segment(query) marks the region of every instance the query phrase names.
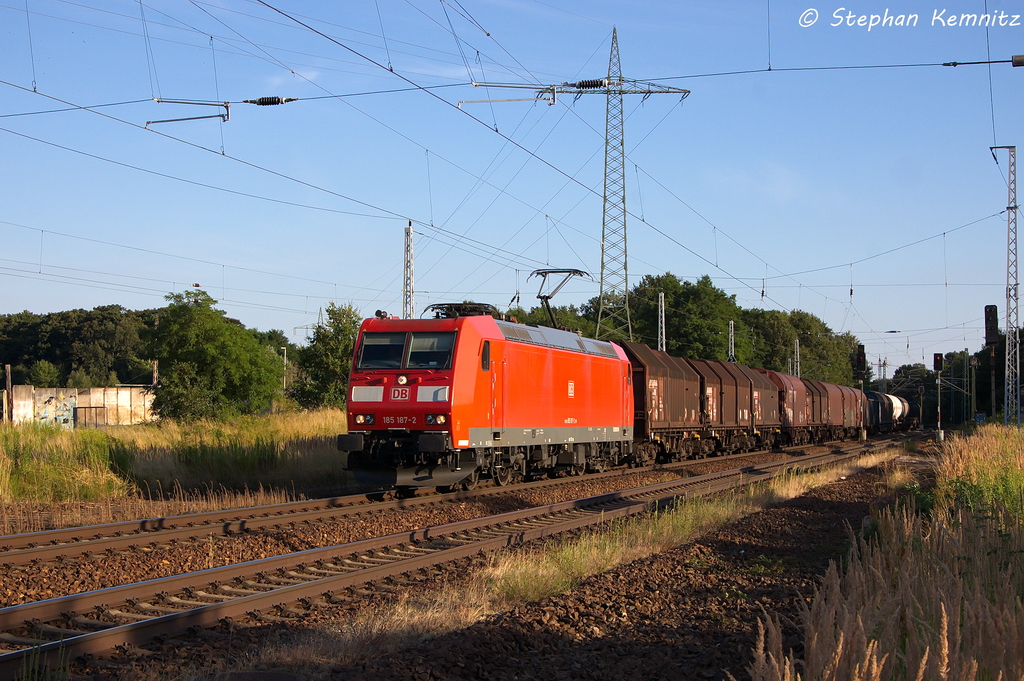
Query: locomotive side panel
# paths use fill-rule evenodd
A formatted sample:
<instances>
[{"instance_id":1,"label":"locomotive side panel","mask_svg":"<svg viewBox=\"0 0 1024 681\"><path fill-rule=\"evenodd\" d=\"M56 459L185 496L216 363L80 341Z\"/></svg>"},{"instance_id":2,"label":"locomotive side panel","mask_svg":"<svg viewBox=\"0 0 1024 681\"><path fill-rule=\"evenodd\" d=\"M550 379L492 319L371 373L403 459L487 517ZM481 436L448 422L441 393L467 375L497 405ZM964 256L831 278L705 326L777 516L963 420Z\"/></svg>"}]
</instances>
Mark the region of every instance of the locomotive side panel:
<instances>
[{"instance_id":1,"label":"locomotive side panel","mask_svg":"<svg viewBox=\"0 0 1024 681\"><path fill-rule=\"evenodd\" d=\"M469 433L469 444L474 447L547 445L552 444L627 440L632 438L632 382L628 363L624 358L599 356L508 340L494 342L502 361L491 361L500 376L493 400L501 420L485 427L472 428Z\"/></svg>"}]
</instances>

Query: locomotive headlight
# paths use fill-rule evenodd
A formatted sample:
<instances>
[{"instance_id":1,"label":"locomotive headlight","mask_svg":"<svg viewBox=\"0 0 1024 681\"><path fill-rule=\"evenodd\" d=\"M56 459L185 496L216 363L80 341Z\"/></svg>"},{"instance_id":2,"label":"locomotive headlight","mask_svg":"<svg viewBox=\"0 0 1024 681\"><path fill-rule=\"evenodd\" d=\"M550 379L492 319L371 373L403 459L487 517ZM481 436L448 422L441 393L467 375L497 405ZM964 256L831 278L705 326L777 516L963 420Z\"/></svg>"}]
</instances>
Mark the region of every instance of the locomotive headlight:
<instances>
[{"instance_id":1,"label":"locomotive headlight","mask_svg":"<svg viewBox=\"0 0 1024 681\"><path fill-rule=\"evenodd\" d=\"M361 425L374 425L374 416L371 414L359 414L354 416L354 420L356 424Z\"/></svg>"},{"instance_id":2,"label":"locomotive headlight","mask_svg":"<svg viewBox=\"0 0 1024 681\"><path fill-rule=\"evenodd\" d=\"M446 416L443 414L436 415L432 414L428 414L425 416L425 420L428 425L442 425L446 423Z\"/></svg>"},{"instance_id":3,"label":"locomotive headlight","mask_svg":"<svg viewBox=\"0 0 1024 681\"><path fill-rule=\"evenodd\" d=\"M399 385L403 385L407 384L409 378L405 375L399 375L396 380L396 381Z\"/></svg>"},{"instance_id":4,"label":"locomotive headlight","mask_svg":"<svg viewBox=\"0 0 1024 681\"><path fill-rule=\"evenodd\" d=\"M436 423L440 425L442 425L446 423L446 416L443 414L441 414L436 416Z\"/></svg>"}]
</instances>

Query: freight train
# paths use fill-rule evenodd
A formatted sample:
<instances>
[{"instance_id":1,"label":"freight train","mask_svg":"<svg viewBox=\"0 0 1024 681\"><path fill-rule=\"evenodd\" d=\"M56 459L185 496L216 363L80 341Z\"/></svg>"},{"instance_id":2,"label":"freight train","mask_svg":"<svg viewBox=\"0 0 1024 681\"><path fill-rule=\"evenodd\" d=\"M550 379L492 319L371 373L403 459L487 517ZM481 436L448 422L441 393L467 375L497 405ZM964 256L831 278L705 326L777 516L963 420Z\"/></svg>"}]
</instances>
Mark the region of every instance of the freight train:
<instances>
[{"instance_id":1,"label":"freight train","mask_svg":"<svg viewBox=\"0 0 1024 681\"><path fill-rule=\"evenodd\" d=\"M348 395L348 433L337 436L337 444L360 483L385 487L470 489L483 477L505 486L529 477L554 473L577 475L621 465L639 465L859 437L862 429L872 434L912 426L907 400L728 362L675 357L639 343L597 341L566 330L515 323L487 305L436 304L434 319L399 319L382 314L362 322L355 344Z\"/></svg>"}]
</instances>

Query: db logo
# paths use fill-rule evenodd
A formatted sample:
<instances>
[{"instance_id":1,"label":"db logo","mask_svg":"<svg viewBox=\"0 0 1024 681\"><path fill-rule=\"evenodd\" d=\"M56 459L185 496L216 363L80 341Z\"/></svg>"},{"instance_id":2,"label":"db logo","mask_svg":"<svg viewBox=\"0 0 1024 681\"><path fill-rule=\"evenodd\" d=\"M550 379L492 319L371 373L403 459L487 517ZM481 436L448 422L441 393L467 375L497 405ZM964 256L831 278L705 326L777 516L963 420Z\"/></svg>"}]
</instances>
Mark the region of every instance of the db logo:
<instances>
[{"instance_id":1,"label":"db logo","mask_svg":"<svg viewBox=\"0 0 1024 681\"><path fill-rule=\"evenodd\" d=\"M410 388L406 387L393 387L391 390L391 400L396 401L408 401L410 398Z\"/></svg>"}]
</instances>

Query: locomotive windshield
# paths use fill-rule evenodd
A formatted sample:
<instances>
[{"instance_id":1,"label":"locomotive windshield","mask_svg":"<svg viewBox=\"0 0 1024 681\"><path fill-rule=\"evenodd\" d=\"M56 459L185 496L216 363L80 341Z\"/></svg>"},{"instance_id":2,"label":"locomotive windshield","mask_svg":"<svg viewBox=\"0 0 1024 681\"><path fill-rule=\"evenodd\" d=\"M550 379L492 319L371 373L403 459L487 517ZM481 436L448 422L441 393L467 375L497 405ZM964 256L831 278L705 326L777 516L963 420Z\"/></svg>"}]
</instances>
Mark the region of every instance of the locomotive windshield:
<instances>
[{"instance_id":1,"label":"locomotive windshield","mask_svg":"<svg viewBox=\"0 0 1024 681\"><path fill-rule=\"evenodd\" d=\"M441 369L450 368L455 338L455 332L415 332L410 334L404 333L364 333L357 365L357 369Z\"/></svg>"},{"instance_id":2,"label":"locomotive windshield","mask_svg":"<svg viewBox=\"0 0 1024 681\"><path fill-rule=\"evenodd\" d=\"M434 333L412 333L410 348L406 364L407 368L427 368L440 369L449 367L451 359L455 336L455 332L436 332Z\"/></svg>"},{"instance_id":3,"label":"locomotive windshield","mask_svg":"<svg viewBox=\"0 0 1024 681\"><path fill-rule=\"evenodd\" d=\"M401 369L407 333L364 333L358 364L358 369Z\"/></svg>"}]
</instances>

